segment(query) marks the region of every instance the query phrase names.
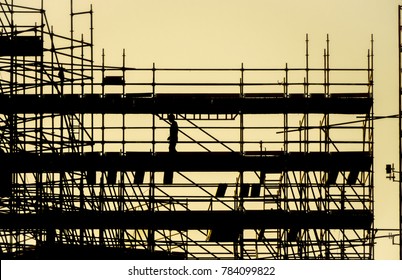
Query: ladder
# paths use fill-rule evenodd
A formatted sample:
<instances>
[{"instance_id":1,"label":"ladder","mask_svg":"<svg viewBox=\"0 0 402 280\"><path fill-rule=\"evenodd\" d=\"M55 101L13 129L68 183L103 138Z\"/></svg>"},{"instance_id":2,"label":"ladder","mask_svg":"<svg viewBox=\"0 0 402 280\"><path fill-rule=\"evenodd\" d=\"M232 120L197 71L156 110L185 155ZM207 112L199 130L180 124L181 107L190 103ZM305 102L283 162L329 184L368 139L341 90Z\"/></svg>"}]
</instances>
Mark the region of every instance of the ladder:
<instances>
[{"instance_id":1,"label":"ladder","mask_svg":"<svg viewBox=\"0 0 402 280\"><path fill-rule=\"evenodd\" d=\"M281 208L280 204L281 188L283 178L283 174L281 173L264 173L262 172L260 177L262 185L263 185L264 189L264 210L269 209L279 209Z\"/></svg>"},{"instance_id":2,"label":"ladder","mask_svg":"<svg viewBox=\"0 0 402 280\"><path fill-rule=\"evenodd\" d=\"M67 115L66 116L66 121L68 132L68 136L70 141L72 145L72 147L78 147L78 145L80 141L80 135L81 127L79 117L74 114L69 114Z\"/></svg>"}]
</instances>

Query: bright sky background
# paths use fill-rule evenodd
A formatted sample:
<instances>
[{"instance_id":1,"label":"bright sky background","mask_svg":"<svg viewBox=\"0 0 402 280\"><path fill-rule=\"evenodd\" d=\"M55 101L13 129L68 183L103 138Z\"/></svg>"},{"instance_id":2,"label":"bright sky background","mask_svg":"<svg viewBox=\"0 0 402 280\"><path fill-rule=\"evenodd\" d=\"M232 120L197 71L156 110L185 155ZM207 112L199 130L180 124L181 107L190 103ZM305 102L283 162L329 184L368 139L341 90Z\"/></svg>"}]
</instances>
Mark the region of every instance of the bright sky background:
<instances>
[{"instance_id":1,"label":"bright sky background","mask_svg":"<svg viewBox=\"0 0 402 280\"><path fill-rule=\"evenodd\" d=\"M94 11L95 53L96 63L100 64L102 47L106 53L106 63L121 66L123 47L127 55L126 65L133 67L151 67L155 61L157 67L218 67L222 68L239 67L243 62L245 67L260 67L265 68L284 67L286 62L291 67L305 67L305 34L309 33L310 45L310 67L323 67L323 51L326 45L326 35L330 35L331 67L344 67L362 68L367 67L367 51L370 47L370 35L374 34L374 77L375 115L389 115L396 114L398 110L398 61L397 24L398 6L402 1L390 0L305 0L301 1L283 0L201 0L81 0L75 2L75 11L88 10L92 2ZM385 163L398 163L398 121L389 119L375 121L375 228L398 228L398 184L385 180ZM69 24L70 0L44 0L50 23L54 26L54 31L69 36ZM387 238L377 240L375 259L398 259L398 248ZM86 33L89 28L89 21L83 20L77 23L77 33ZM16 3L31 3L40 1L16 0ZM386 235L387 231L378 234Z\"/></svg>"}]
</instances>

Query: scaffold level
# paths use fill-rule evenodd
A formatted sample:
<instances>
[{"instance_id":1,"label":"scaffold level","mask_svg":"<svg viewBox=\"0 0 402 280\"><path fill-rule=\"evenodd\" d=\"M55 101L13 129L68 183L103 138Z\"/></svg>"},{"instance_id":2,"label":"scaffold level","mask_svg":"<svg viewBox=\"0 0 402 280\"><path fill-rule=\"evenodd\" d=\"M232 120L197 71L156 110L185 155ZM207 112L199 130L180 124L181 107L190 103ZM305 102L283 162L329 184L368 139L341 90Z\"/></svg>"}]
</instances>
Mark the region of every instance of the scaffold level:
<instances>
[{"instance_id":1,"label":"scaffold level","mask_svg":"<svg viewBox=\"0 0 402 280\"><path fill-rule=\"evenodd\" d=\"M124 156L118 152L111 152L103 154L96 152L89 152L82 155L78 153L63 153L62 155L53 153L46 153L39 155L32 153L16 153L3 155L0 160L0 164L7 167L7 171L18 173L50 172L95 171L149 171L162 172L167 170L195 172L261 171L267 173L278 173L284 170L293 171L324 171L328 172L332 170L341 171L349 171L354 170L358 172L370 171L371 165L371 158L369 152L337 152L333 153L313 152L308 153L292 152L287 154L258 156L243 154L236 152L179 152L173 155L167 152L158 152L153 155L149 152L127 152Z\"/></svg>"},{"instance_id":2,"label":"scaffold level","mask_svg":"<svg viewBox=\"0 0 402 280\"><path fill-rule=\"evenodd\" d=\"M277 95L271 98L270 93L254 97L226 94L221 96L194 94L165 94L151 98L145 98L138 94L128 94L124 96L117 94L84 94L83 96L71 94L61 95L26 96L14 95L0 97L0 112L7 114L12 113L32 113L36 114L53 113L63 113L67 114L82 113L90 113L99 114L103 113L116 114L122 113L131 114L148 114L152 113L165 114L169 113L194 114L237 114L241 112L245 114L313 113L356 114L370 113L372 99L366 94L333 94L327 99L324 94L316 94L309 97L298 94L294 96Z\"/></svg>"},{"instance_id":3,"label":"scaffold level","mask_svg":"<svg viewBox=\"0 0 402 280\"><path fill-rule=\"evenodd\" d=\"M27 7L1 0L0 73L0 236L1 258L42 259L307 259L374 259L373 102L373 38L367 57L367 65L361 68L330 68L329 35L323 58L323 68L314 68L309 66L308 39L306 34L306 65L298 68L245 68L243 64L238 68L205 69L169 68L131 68L126 66L126 55L124 50L122 66L105 66L105 51L100 66L94 63L92 11L76 13L71 0L71 37L56 34L49 25L42 0L37 8ZM76 38L76 16L90 17L90 24L85 36ZM32 25L18 25L17 21L29 13ZM177 123L177 144L172 145L172 126Z\"/></svg>"},{"instance_id":4,"label":"scaffold level","mask_svg":"<svg viewBox=\"0 0 402 280\"><path fill-rule=\"evenodd\" d=\"M124 228L129 229L177 230L178 231L204 229L214 229L219 228L223 230L229 229L228 234L246 229L284 229L295 228L300 229L304 228L313 229L370 229L373 217L370 211L360 210L342 210L326 212L322 211L311 211L307 212L299 211L268 210L230 211L195 211L159 211L155 212L143 211L122 212L106 211L100 213L96 211L89 211L85 214L73 212L64 213L1 215L1 226L16 229L36 229L65 228L78 229L82 228L93 229L107 228L112 229Z\"/></svg>"}]
</instances>

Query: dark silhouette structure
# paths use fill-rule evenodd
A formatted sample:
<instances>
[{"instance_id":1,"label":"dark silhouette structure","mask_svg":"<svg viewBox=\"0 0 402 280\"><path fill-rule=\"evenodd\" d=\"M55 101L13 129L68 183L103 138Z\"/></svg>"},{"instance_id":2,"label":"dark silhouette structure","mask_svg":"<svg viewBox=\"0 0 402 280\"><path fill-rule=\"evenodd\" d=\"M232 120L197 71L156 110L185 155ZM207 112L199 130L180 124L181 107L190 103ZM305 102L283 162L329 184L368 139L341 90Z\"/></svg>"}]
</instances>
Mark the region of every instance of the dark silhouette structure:
<instances>
[{"instance_id":1,"label":"dark silhouette structure","mask_svg":"<svg viewBox=\"0 0 402 280\"><path fill-rule=\"evenodd\" d=\"M169 141L169 152L172 153L176 152L176 145L178 141L178 125L176 121L175 122L175 117L173 114L169 114L168 117L170 124L170 135L168 139Z\"/></svg>"},{"instance_id":2,"label":"dark silhouette structure","mask_svg":"<svg viewBox=\"0 0 402 280\"><path fill-rule=\"evenodd\" d=\"M374 259L373 86L373 54L371 49L367 58L368 62L361 68L344 69L330 67L328 38L321 68L309 66L308 41L306 37L306 64L301 67L266 68L206 69L132 68L126 67L124 52L122 67L104 65L104 54L100 65L95 65L93 56L92 11L75 13L71 0L71 38L54 34L47 23L44 9L16 6L0 0L3 9L0 15L2 31L0 46L18 45L17 52L0 47L0 69L2 80L0 99L0 156L0 166L8 168L1 174L0 197L0 249L4 258L80 259L84 258L109 259L269 259ZM85 38L90 38L88 42L76 37L75 16L88 16L90 24ZM53 70L61 67L69 73L61 95L58 89L61 76ZM171 112L180 115L180 151L176 152L178 128ZM223 81L212 83L205 79L207 73L221 75ZM32 27L17 22L27 12L32 20ZM167 118L170 125L169 152L165 151ZM173 82L157 80L168 72ZM284 77L278 84L277 76ZM200 94L200 88L209 90Z\"/></svg>"}]
</instances>

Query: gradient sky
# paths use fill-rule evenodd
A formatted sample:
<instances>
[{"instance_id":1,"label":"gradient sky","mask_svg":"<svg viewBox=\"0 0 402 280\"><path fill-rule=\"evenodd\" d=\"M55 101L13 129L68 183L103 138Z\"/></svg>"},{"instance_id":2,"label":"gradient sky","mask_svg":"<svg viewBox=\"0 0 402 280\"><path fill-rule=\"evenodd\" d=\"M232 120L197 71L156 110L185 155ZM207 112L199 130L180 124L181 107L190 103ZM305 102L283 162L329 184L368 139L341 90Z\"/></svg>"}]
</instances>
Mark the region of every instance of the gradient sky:
<instances>
[{"instance_id":1,"label":"gradient sky","mask_svg":"<svg viewBox=\"0 0 402 280\"><path fill-rule=\"evenodd\" d=\"M222 0L218 1L214 0L82 0L74 2L75 11L88 10L91 3L94 11L95 53L96 62L100 64L102 47L106 53L106 63L121 66L122 50L126 49L127 58L126 65L133 67L152 67L153 62L158 67L218 67L222 68L239 67L243 62L245 67L267 68L284 67L286 62L291 67L305 67L305 34L309 33L310 67L323 67L323 51L326 45L326 35L330 35L331 67L345 67L362 68L367 67L367 51L370 47L370 35L374 34L374 79L375 115L389 115L396 114L398 110L398 28L397 24L398 6L402 1L390 0L305 0L301 1L283 0ZM375 127L375 228L398 228L398 184L385 180L385 163L398 163L398 123L396 119L376 120ZM70 0L44 0L48 18L56 33L69 35L70 28L69 24ZM399 258L397 246L393 246L390 238L377 239L376 252L376 259L395 259ZM88 34L89 23L88 18L77 19L76 34ZM39 0L14 0L22 4L40 2ZM386 231L377 235L387 235Z\"/></svg>"}]
</instances>

